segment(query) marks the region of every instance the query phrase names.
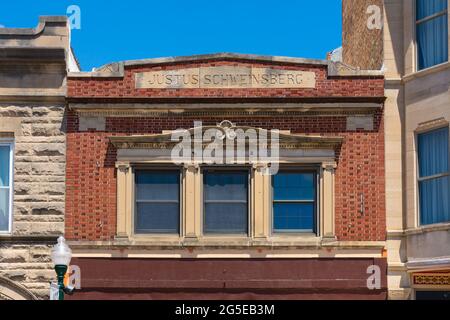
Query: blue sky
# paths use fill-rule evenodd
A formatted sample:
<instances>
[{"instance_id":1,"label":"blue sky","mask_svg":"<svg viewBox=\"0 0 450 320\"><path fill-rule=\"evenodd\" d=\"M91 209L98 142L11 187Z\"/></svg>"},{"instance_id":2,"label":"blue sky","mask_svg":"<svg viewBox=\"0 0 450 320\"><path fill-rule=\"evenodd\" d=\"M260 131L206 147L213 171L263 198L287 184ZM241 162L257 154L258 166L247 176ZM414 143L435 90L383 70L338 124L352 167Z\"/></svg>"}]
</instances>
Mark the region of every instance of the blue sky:
<instances>
[{"instance_id":1,"label":"blue sky","mask_svg":"<svg viewBox=\"0 0 450 320\"><path fill-rule=\"evenodd\" d=\"M273 55L324 59L327 52L341 45L341 0L193 0L189 1L173 0L108 0L17 0L0 2L0 25L7 27L33 27L37 25L39 15L66 15L67 8L71 5L78 5L81 11L81 29L72 31L72 45L84 72L110 62L133 59L225 52Z\"/></svg>"}]
</instances>

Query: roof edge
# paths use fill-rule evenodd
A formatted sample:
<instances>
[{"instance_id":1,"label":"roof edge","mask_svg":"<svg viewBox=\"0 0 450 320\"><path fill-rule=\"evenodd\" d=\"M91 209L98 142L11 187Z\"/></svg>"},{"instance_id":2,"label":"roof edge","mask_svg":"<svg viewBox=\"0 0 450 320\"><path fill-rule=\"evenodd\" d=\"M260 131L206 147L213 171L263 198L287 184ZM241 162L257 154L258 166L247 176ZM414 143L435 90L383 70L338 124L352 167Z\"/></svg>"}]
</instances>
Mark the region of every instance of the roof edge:
<instances>
[{"instance_id":1,"label":"roof edge","mask_svg":"<svg viewBox=\"0 0 450 320\"><path fill-rule=\"evenodd\" d=\"M167 57L125 61L123 62L125 66L132 66L154 64L161 64L185 62L208 60L221 60L232 59L253 61L276 62L295 64L325 65L329 64L327 60L311 59L300 58L296 57L276 56L249 54L245 54L225 52L219 53L185 56Z\"/></svg>"},{"instance_id":2,"label":"roof edge","mask_svg":"<svg viewBox=\"0 0 450 320\"><path fill-rule=\"evenodd\" d=\"M384 72L377 70L360 70L339 62L327 60L301 58L295 57L277 56L231 53L218 53L186 56L166 57L135 60L129 60L111 63L102 66L98 68L94 68L92 72L72 72L67 76L80 78L87 77L106 77L111 78L124 76L124 68L130 66L153 66L167 64L172 64L202 61L229 60L255 61L264 62L271 62L296 65L306 65L327 66L329 76L357 76L361 77L372 76L384 76Z\"/></svg>"},{"instance_id":3,"label":"roof edge","mask_svg":"<svg viewBox=\"0 0 450 320\"><path fill-rule=\"evenodd\" d=\"M66 16L40 16L38 25L34 28L0 28L0 35L13 36L34 36L39 34L43 32L47 24L52 23L67 23L68 19Z\"/></svg>"}]
</instances>

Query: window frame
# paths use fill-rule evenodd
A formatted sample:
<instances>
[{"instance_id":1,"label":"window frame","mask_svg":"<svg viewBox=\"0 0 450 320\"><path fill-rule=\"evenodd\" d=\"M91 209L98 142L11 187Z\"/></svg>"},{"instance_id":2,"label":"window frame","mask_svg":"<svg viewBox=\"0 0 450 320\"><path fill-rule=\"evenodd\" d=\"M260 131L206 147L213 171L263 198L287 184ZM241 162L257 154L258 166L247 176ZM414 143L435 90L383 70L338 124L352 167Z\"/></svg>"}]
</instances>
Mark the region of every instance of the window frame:
<instances>
[{"instance_id":1,"label":"window frame","mask_svg":"<svg viewBox=\"0 0 450 320\"><path fill-rule=\"evenodd\" d=\"M253 229L252 224L252 205L251 207L252 199L252 185L251 168L244 166L232 166L234 165L226 166L217 166L210 165L206 166L200 166L201 193L200 191L201 198L201 222L200 231L202 236L206 238L225 238L229 237L236 238L251 238ZM242 172L247 174L247 232L243 233L233 233L211 232L205 232L205 220L206 216L205 201L205 186L204 182L206 171L211 171L228 172Z\"/></svg>"},{"instance_id":2,"label":"window frame","mask_svg":"<svg viewBox=\"0 0 450 320\"><path fill-rule=\"evenodd\" d=\"M4 146L9 147L9 186L6 188L1 186L0 188L9 189L9 193L8 216L9 216L8 223L8 230L0 230L0 235L8 235L12 233L13 217L13 211L14 189L14 154L15 144L13 140L9 139L0 139L0 146Z\"/></svg>"},{"instance_id":3,"label":"window frame","mask_svg":"<svg viewBox=\"0 0 450 320\"><path fill-rule=\"evenodd\" d=\"M134 202L132 208L133 208L132 217L133 217L132 224L132 233L134 236L141 237L182 237L183 223L183 173L184 175L182 168L178 167L164 166L154 166L136 165L132 167L132 178L133 182L132 186L133 190L133 200ZM179 210L179 216L178 231L173 233L165 232L155 232L150 230L146 232L137 231L137 217L138 213L137 206L136 177L136 171L159 172L178 172L179 174L178 202Z\"/></svg>"},{"instance_id":4,"label":"window frame","mask_svg":"<svg viewBox=\"0 0 450 320\"><path fill-rule=\"evenodd\" d=\"M315 197L313 201L286 201L283 203L314 203L314 215L313 219L314 223L313 229L312 231L308 230L284 230L275 230L274 225L274 205L276 201L274 199L274 176L271 177L270 194L270 232L271 236L302 236L309 235L320 236L320 187L321 189L320 180L320 169L316 166L307 167L303 166L299 167L281 167L278 173L290 172L293 173L311 173L314 175L315 185L314 183L315 191Z\"/></svg>"},{"instance_id":5,"label":"window frame","mask_svg":"<svg viewBox=\"0 0 450 320\"><path fill-rule=\"evenodd\" d=\"M450 221L446 222L442 222L431 224L423 224L421 219L422 215L421 210L420 187L420 182L432 180L450 176L450 126L447 124L438 126L422 131L416 132L415 137L416 143L415 141L416 149L416 187L417 192L416 203L417 207L416 226L421 227L425 227L442 224L450 223ZM423 134L427 134L447 127L449 136L448 143L449 162L448 167L448 172L431 176L423 177L420 176L420 163L419 136Z\"/></svg>"},{"instance_id":6,"label":"window frame","mask_svg":"<svg viewBox=\"0 0 450 320\"><path fill-rule=\"evenodd\" d=\"M414 8L413 12L414 30L413 35L414 33L415 51L415 64L416 64L415 68L416 72L418 72L436 67L438 65L450 62L450 46L447 39L448 53L447 60L441 63L430 66L424 68L420 68L419 61L420 57L419 56L419 43L417 30L419 25L440 17L447 14L447 33L450 33L450 0L446 0L447 2L447 9L421 19L417 21L417 4L418 0L415 0L413 7Z\"/></svg>"}]
</instances>

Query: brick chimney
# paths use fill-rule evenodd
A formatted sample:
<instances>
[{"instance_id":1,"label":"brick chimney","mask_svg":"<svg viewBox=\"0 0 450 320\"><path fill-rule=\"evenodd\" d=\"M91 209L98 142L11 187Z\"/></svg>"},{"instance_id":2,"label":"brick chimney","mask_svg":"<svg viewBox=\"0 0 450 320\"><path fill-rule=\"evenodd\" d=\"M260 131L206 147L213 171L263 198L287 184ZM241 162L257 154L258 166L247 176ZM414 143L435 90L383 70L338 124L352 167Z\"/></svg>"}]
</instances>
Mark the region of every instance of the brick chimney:
<instances>
[{"instance_id":1,"label":"brick chimney","mask_svg":"<svg viewBox=\"0 0 450 320\"><path fill-rule=\"evenodd\" d=\"M342 20L343 26L342 33L343 55L343 63L365 70L381 70L383 62L383 0L342 0Z\"/></svg>"}]
</instances>

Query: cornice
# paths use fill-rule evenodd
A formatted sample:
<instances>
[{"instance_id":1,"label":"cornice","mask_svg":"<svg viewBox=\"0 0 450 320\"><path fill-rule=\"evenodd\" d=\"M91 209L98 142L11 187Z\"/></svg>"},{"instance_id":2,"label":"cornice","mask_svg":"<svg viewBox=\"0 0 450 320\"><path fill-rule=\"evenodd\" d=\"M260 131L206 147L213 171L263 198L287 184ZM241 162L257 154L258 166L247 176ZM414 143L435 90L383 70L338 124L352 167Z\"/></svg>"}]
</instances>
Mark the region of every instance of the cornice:
<instances>
[{"instance_id":1,"label":"cornice","mask_svg":"<svg viewBox=\"0 0 450 320\"><path fill-rule=\"evenodd\" d=\"M68 18L65 16L40 16L38 26L35 28L0 28L0 36L37 36L42 33L47 25L52 24L62 24L66 25L68 22Z\"/></svg>"},{"instance_id":2,"label":"cornice","mask_svg":"<svg viewBox=\"0 0 450 320\"><path fill-rule=\"evenodd\" d=\"M109 138L111 142L117 149L168 149L179 143L179 141L172 141L172 133L164 133L162 134L132 136L113 136ZM321 136L300 135L279 133L279 147L283 149L334 149L338 147L343 143L344 137L334 136L327 137ZM231 128L235 132L241 129L243 133L249 130L255 130L255 132L260 132L262 131L269 135L270 131L265 129L243 126L235 126ZM220 130L225 137L229 129L219 126L207 126L201 127L201 133L202 137L207 130L214 129ZM195 133L198 128L192 128L187 130L191 136L191 140L193 145L195 144ZM200 141L204 147L212 142L208 142ZM270 138L268 142L268 147L270 147Z\"/></svg>"},{"instance_id":3,"label":"cornice","mask_svg":"<svg viewBox=\"0 0 450 320\"><path fill-rule=\"evenodd\" d=\"M174 115L193 116L208 116L213 115L228 116L246 116L250 115L265 116L315 116L319 115L324 116L371 114L375 113L383 108L382 103L285 103L275 103L271 102L265 103L241 102L231 103L181 103L177 102L171 103L132 103L128 104L100 103L69 103L69 108L83 116L104 116L121 117Z\"/></svg>"},{"instance_id":4,"label":"cornice","mask_svg":"<svg viewBox=\"0 0 450 320\"><path fill-rule=\"evenodd\" d=\"M386 100L386 96L338 96L296 97L286 96L282 97L278 96L271 97L267 96L245 96L225 97L221 96L217 97L192 96L172 97L157 97L139 96L119 97L97 96L74 96L69 94L66 101L71 104L98 105L111 104L109 105L132 104L181 104L185 105L194 104L222 104L227 103L236 105L246 103L271 104L348 104L377 104L380 108ZM232 89L224 89L227 90L234 90Z\"/></svg>"},{"instance_id":5,"label":"cornice","mask_svg":"<svg viewBox=\"0 0 450 320\"><path fill-rule=\"evenodd\" d=\"M93 78L97 77L102 78L123 78L125 73L125 68L130 67L167 65L176 65L190 63L198 63L220 61L240 61L250 63L259 63L277 65L288 65L309 66L326 67L328 72L328 76L333 77L383 77L384 73L379 70L362 70L352 67L341 62L327 60L309 59L293 57L273 56L269 56L250 54L227 53L219 53L198 55L171 57L154 58L148 59L123 61L111 63L97 68L92 72L77 72L69 74L69 78Z\"/></svg>"},{"instance_id":6,"label":"cornice","mask_svg":"<svg viewBox=\"0 0 450 320\"><path fill-rule=\"evenodd\" d=\"M55 104L66 105L66 101L63 92L59 95L50 94L46 95L41 93L42 94L21 94L23 95L7 94L9 95L0 94L0 104L31 104L42 105Z\"/></svg>"}]
</instances>

